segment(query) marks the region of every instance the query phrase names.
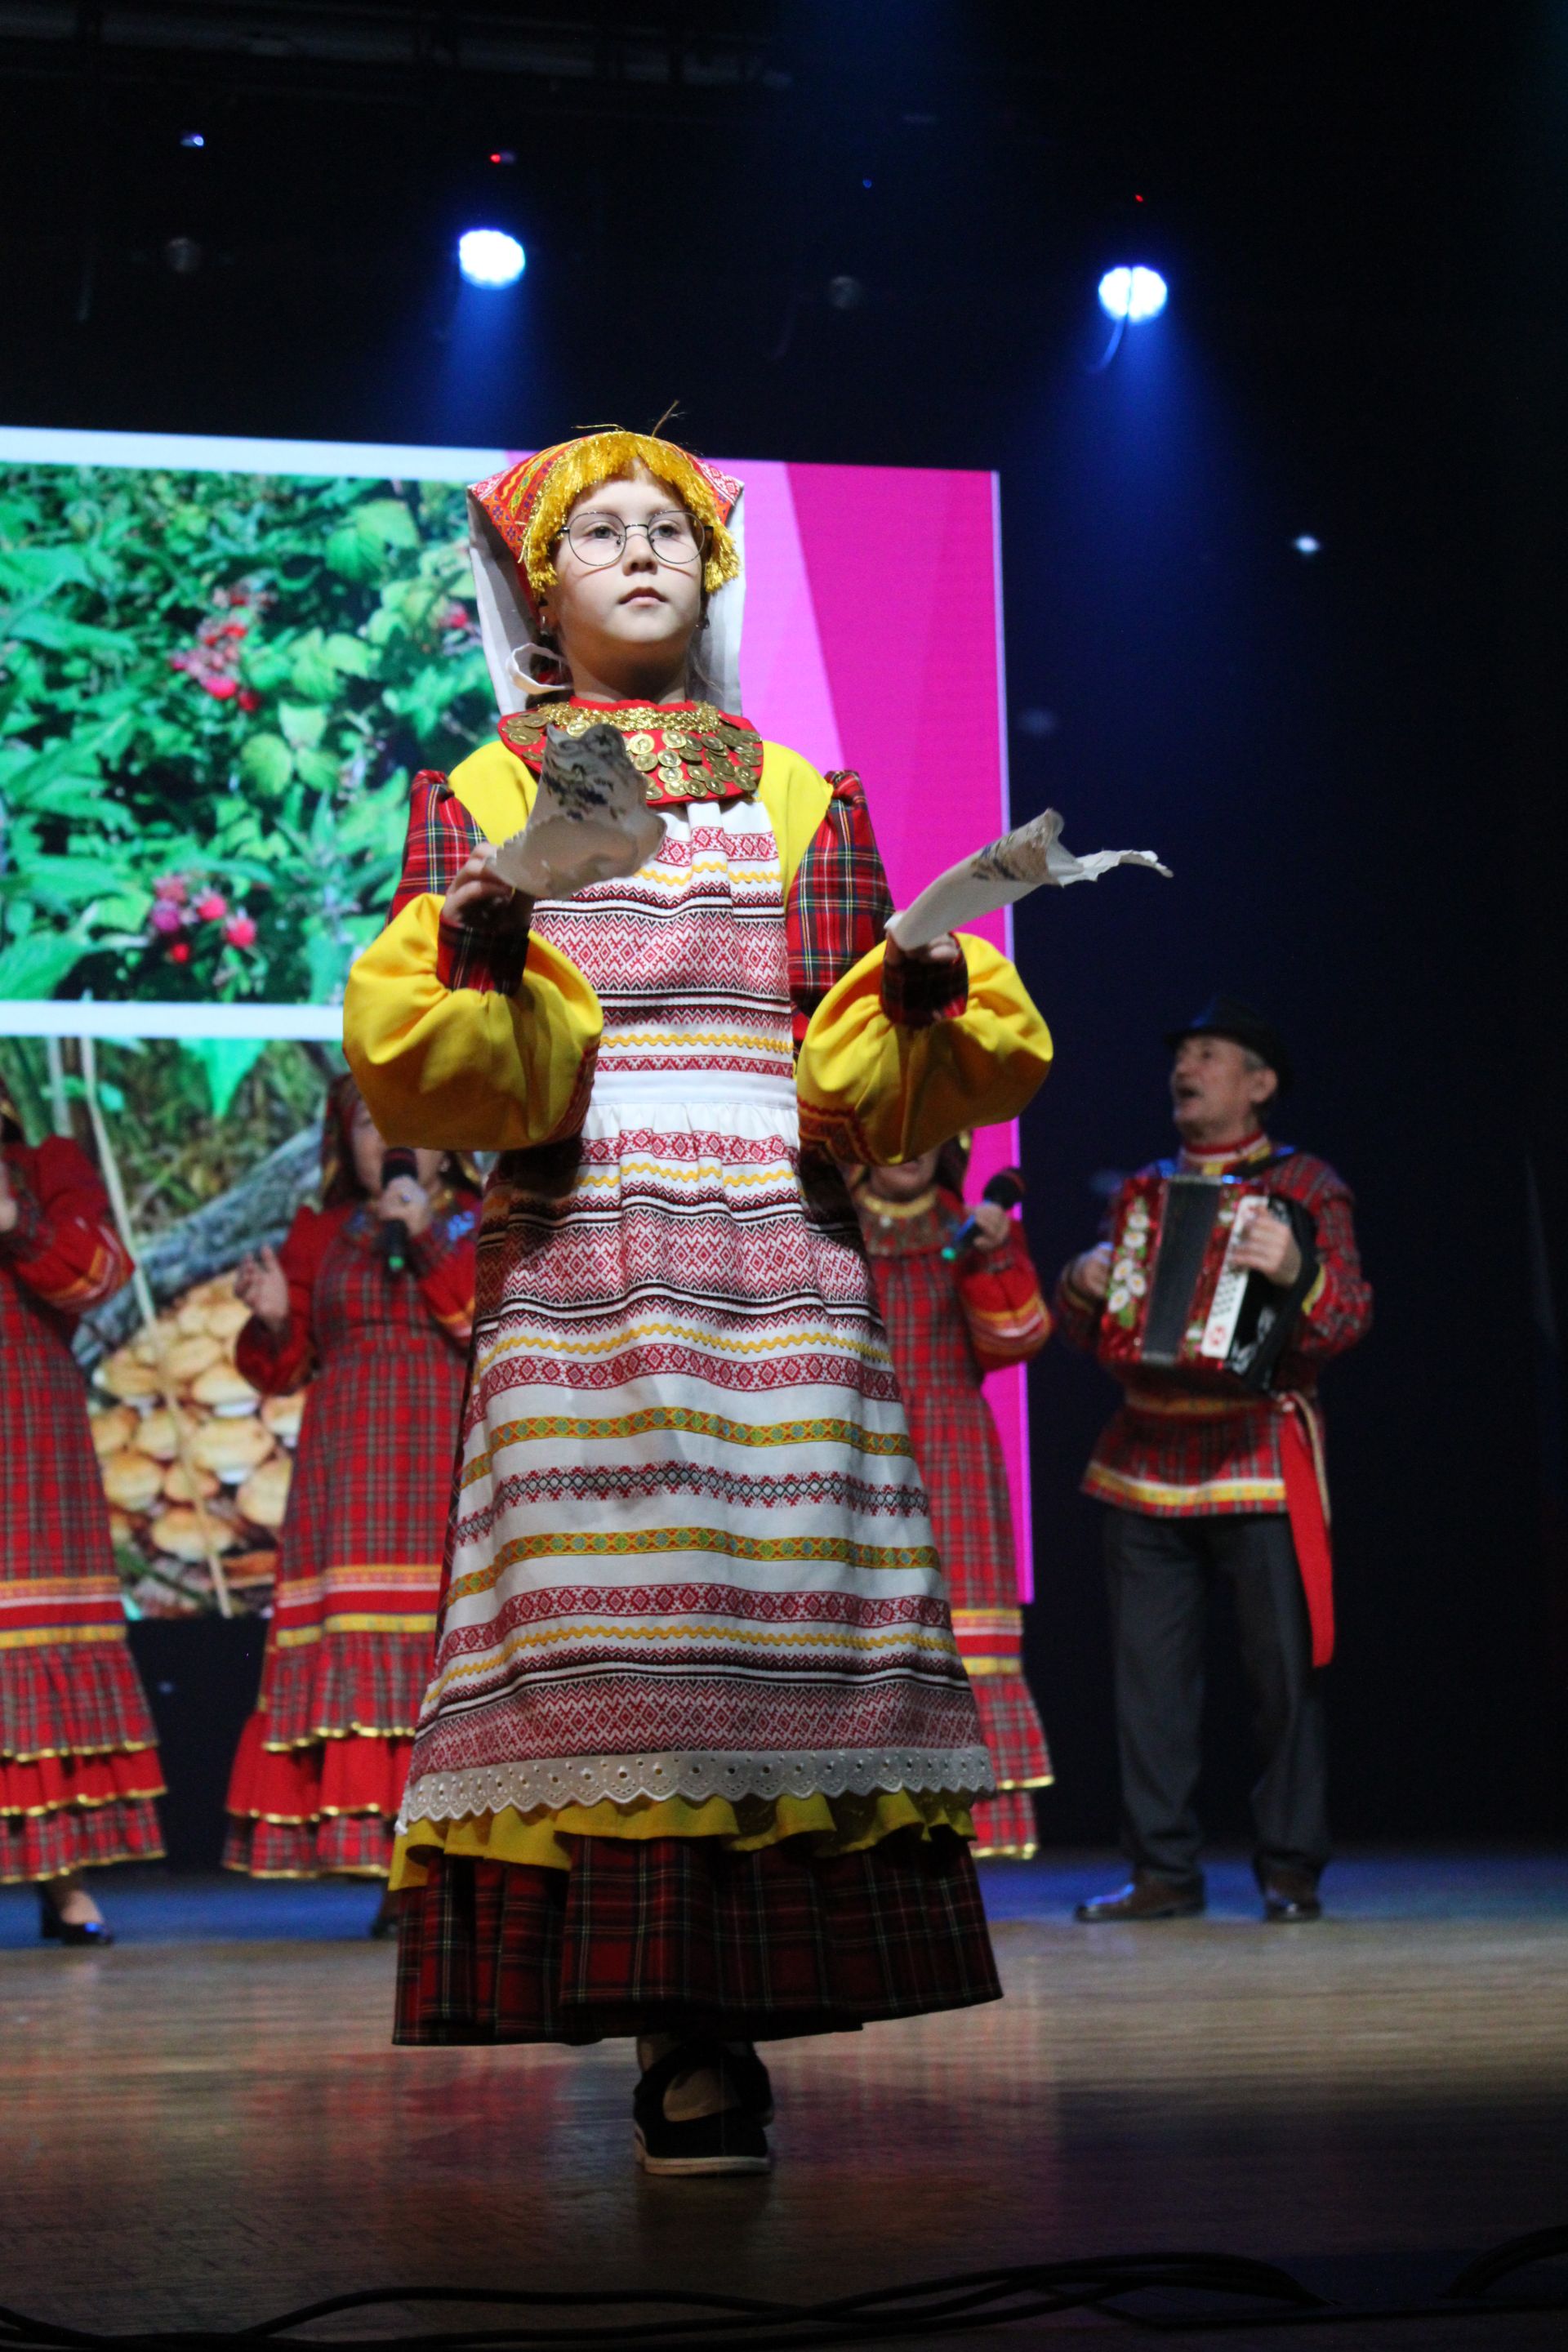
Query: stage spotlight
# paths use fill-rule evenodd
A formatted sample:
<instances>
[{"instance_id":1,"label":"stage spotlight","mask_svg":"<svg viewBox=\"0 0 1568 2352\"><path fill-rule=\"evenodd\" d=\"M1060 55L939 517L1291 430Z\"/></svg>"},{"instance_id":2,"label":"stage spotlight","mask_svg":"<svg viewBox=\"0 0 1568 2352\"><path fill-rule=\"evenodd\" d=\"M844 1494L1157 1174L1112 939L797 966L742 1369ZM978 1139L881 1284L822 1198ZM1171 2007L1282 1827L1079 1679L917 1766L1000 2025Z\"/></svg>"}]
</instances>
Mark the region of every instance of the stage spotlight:
<instances>
[{"instance_id":1,"label":"stage spotlight","mask_svg":"<svg viewBox=\"0 0 1568 2352\"><path fill-rule=\"evenodd\" d=\"M1099 299L1107 315L1129 324L1141 323L1158 316L1166 304L1168 290L1165 279L1157 272L1142 266L1120 266L1105 272L1099 284Z\"/></svg>"},{"instance_id":2,"label":"stage spotlight","mask_svg":"<svg viewBox=\"0 0 1568 2352\"><path fill-rule=\"evenodd\" d=\"M459 238L458 251L460 272L469 284L487 289L501 289L515 283L524 271L527 258L520 241L506 232L491 228L476 228L466 231Z\"/></svg>"},{"instance_id":3,"label":"stage spotlight","mask_svg":"<svg viewBox=\"0 0 1568 2352\"><path fill-rule=\"evenodd\" d=\"M180 143L184 149L204 149L205 142L204 134L197 131L187 131L181 136Z\"/></svg>"},{"instance_id":4,"label":"stage spotlight","mask_svg":"<svg viewBox=\"0 0 1568 2352\"><path fill-rule=\"evenodd\" d=\"M1321 550L1321 542L1314 535L1303 534L1293 540L1292 546L1299 554L1305 558L1314 557Z\"/></svg>"}]
</instances>

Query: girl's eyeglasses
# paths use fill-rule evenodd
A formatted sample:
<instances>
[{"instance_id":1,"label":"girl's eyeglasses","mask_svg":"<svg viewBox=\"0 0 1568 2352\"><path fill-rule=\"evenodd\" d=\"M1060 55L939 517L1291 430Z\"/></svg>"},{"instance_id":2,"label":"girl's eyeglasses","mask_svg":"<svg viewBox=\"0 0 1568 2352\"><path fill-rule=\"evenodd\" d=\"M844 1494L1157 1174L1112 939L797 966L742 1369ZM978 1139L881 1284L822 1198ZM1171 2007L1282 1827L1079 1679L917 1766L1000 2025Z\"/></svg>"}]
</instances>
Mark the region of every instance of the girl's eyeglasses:
<instances>
[{"instance_id":1,"label":"girl's eyeglasses","mask_svg":"<svg viewBox=\"0 0 1568 2352\"><path fill-rule=\"evenodd\" d=\"M646 537L651 553L659 564L688 570L700 561L703 550L698 526L689 514L679 509L656 513L645 523L626 523L608 512L589 511L572 518L563 534L575 557L586 569L606 568L622 559L630 533L639 532Z\"/></svg>"}]
</instances>

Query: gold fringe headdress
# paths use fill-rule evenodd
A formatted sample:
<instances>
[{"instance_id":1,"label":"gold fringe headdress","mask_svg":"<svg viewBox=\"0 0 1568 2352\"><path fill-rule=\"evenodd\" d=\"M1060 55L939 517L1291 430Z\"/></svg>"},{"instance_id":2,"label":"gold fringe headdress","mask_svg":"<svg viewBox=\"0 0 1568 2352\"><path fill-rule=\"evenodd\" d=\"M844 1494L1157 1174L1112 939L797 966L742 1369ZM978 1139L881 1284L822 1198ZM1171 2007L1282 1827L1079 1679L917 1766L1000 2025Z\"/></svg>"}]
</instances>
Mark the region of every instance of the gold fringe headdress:
<instances>
[{"instance_id":1,"label":"gold fringe headdress","mask_svg":"<svg viewBox=\"0 0 1568 2352\"><path fill-rule=\"evenodd\" d=\"M573 506L584 490L642 467L670 488L708 535L703 583L708 598L709 666L720 707L738 711L740 613L742 584L742 484L712 465L659 436L609 427L525 457L469 488L470 545L479 593L480 627L491 677L502 715L525 709L530 693L542 690L530 659L539 652L539 609L557 578L552 554Z\"/></svg>"}]
</instances>

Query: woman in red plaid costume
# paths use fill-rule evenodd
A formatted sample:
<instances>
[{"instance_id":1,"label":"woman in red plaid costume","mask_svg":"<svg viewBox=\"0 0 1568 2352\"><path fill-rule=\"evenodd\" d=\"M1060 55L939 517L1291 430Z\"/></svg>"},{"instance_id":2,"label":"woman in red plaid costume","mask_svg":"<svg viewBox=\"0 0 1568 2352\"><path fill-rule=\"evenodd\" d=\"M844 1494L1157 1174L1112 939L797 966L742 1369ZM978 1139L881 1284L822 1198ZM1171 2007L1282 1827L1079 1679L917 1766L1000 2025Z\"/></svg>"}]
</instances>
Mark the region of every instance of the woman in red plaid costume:
<instances>
[{"instance_id":1,"label":"woman in red plaid costume","mask_svg":"<svg viewBox=\"0 0 1568 2352\"><path fill-rule=\"evenodd\" d=\"M1007 963L978 940L883 957L889 896L858 779L826 780L738 718L739 487L667 441L606 431L512 466L470 495L481 620L501 713L500 739L419 791L395 918L350 977L344 1045L381 1126L403 1141L498 1150L480 1233L474 1351L435 1663L408 1782L395 1881L412 1888L401 1937L399 2039L425 2042L637 2038L635 2147L648 2168L677 2173L765 2169L770 2090L749 2042L986 2000L999 1990L966 1841L990 1771L957 1650L852 1207L832 1159L897 1160L1023 1102L1045 1075L1049 1038ZM549 724L603 762L619 734L662 832L636 873L524 900L494 872L495 851L533 807Z\"/></svg>"},{"instance_id":2,"label":"woman in red plaid costume","mask_svg":"<svg viewBox=\"0 0 1568 2352\"><path fill-rule=\"evenodd\" d=\"M231 1778L226 1865L259 1877L386 1876L412 1739L428 1670L464 1368L472 1320L478 1196L464 1172L433 1150L416 1154L415 1170L383 1184L384 1143L350 1078L332 1088L324 1122L322 1208L300 1210L279 1253L246 1262L236 1286L254 1311L237 1345L238 1369L264 1394L289 1393L314 1373L300 1430L259 1703L243 1735ZM407 1259L401 1272L389 1266L387 1244L401 1233Z\"/></svg>"},{"instance_id":3,"label":"woman in red plaid costume","mask_svg":"<svg viewBox=\"0 0 1568 2352\"><path fill-rule=\"evenodd\" d=\"M962 1188L966 1154L957 1144L897 1166L865 1170L853 1188L949 1594L959 1652L972 1682L998 1792L974 1804L975 1855L1027 1858L1037 1851L1037 1829L1030 1790L1049 1784L1053 1774L1039 1712L1021 1670L1022 1624L1006 1468L983 1381L988 1373L1028 1361L1045 1346L1052 1328L1021 1225L992 1201L974 1204L975 1239L954 1263L942 1255L966 1214Z\"/></svg>"},{"instance_id":4,"label":"woman in red plaid costume","mask_svg":"<svg viewBox=\"0 0 1568 2352\"><path fill-rule=\"evenodd\" d=\"M73 1142L55 1136L29 1149L11 1101L0 1092L0 1455L6 1487L0 1513L0 1880L38 1884L43 1934L71 1944L112 1940L79 1874L94 1864L154 1858L163 1853L153 1799L163 1791L153 1727L126 1643L124 1615L81 1377L69 1345L78 1318L119 1291L132 1271L98 1173Z\"/></svg>"}]
</instances>

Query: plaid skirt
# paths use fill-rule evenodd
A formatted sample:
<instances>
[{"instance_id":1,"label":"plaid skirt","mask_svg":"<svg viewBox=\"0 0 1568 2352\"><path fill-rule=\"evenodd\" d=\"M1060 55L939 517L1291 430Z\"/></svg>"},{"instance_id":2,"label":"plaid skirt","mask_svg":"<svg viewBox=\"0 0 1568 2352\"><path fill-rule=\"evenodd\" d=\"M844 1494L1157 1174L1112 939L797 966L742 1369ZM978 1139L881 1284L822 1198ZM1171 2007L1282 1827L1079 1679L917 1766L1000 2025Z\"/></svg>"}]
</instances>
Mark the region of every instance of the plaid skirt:
<instances>
[{"instance_id":1,"label":"plaid skirt","mask_svg":"<svg viewBox=\"0 0 1568 2352\"><path fill-rule=\"evenodd\" d=\"M287 1517L260 1698L237 1749L226 1799L226 1867L260 1877L386 1876L412 1744L429 1674L464 1366L413 1281L395 1282L352 1224L332 1238L314 1283L310 1319L323 1363L308 1398Z\"/></svg>"},{"instance_id":2,"label":"plaid skirt","mask_svg":"<svg viewBox=\"0 0 1568 2352\"><path fill-rule=\"evenodd\" d=\"M154 1728L130 1652L102 1486L94 1456L82 1379L62 1336L27 1299L9 1268L0 1270L0 1883L51 1879L79 1868L155 1857L163 1852L154 1799L163 1790Z\"/></svg>"},{"instance_id":3,"label":"plaid skirt","mask_svg":"<svg viewBox=\"0 0 1568 2352\"><path fill-rule=\"evenodd\" d=\"M570 1870L435 1856L426 1883L404 1898L395 2041L405 2044L586 2042L659 2031L763 2040L855 2029L869 2021L973 2005L1001 1996L975 1871L964 1841L944 1831L928 1839L900 1832L858 1853L820 1860L796 1840L752 1853L727 1852L717 1839L580 1839Z\"/></svg>"},{"instance_id":4,"label":"plaid skirt","mask_svg":"<svg viewBox=\"0 0 1568 2352\"><path fill-rule=\"evenodd\" d=\"M1030 1789L1049 1784L1052 1769L1040 1713L1018 1662L1022 1629L1007 1477L994 1422L982 1388L952 1270L930 1243L898 1253L876 1250L872 1258L915 1453L928 1493L933 1535L948 1581L961 1654L965 1659L999 1793L973 1806L976 1854L1026 1858L1037 1850L1037 1832ZM994 1670L1003 1657L1008 1671Z\"/></svg>"},{"instance_id":5,"label":"plaid skirt","mask_svg":"<svg viewBox=\"0 0 1568 2352\"><path fill-rule=\"evenodd\" d=\"M258 1877L311 1878L327 1874L386 1877L413 1740L408 1737L352 1735L279 1751L265 1746L266 1714L254 1713L241 1736L226 1801L229 1818L223 1866Z\"/></svg>"},{"instance_id":6,"label":"plaid skirt","mask_svg":"<svg viewBox=\"0 0 1568 2352\"><path fill-rule=\"evenodd\" d=\"M0 1758L0 1883L48 1881L79 1869L160 1857L163 1852L154 1798L164 1791L155 1748L88 1756L52 1756L23 1763Z\"/></svg>"},{"instance_id":7,"label":"plaid skirt","mask_svg":"<svg viewBox=\"0 0 1568 2352\"><path fill-rule=\"evenodd\" d=\"M994 1797L976 1801L973 1808L976 1856L1029 1858L1037 1848L1037 1830L1031 1790L1050 1784L1052 1769L1039 1714L1028 1686L1020 1674L976 1674L973 1685L984 1735L994 1766L999 1792Z\"/></svg>"},{"instance_id":8,"label":"plaid skirt","mask_svg":"<svg viewBox=\"0 0 1568 2352\"><path fill-rule=\"evenodd\" d=\"M992 1798L976 1801L972 1809L976 1840L973 1850L976 1859L1031 1859L1038 1849L1038 1830L1033 1798L1026 1790L1005 1790Z\"/></svg>"}]
</instances>

